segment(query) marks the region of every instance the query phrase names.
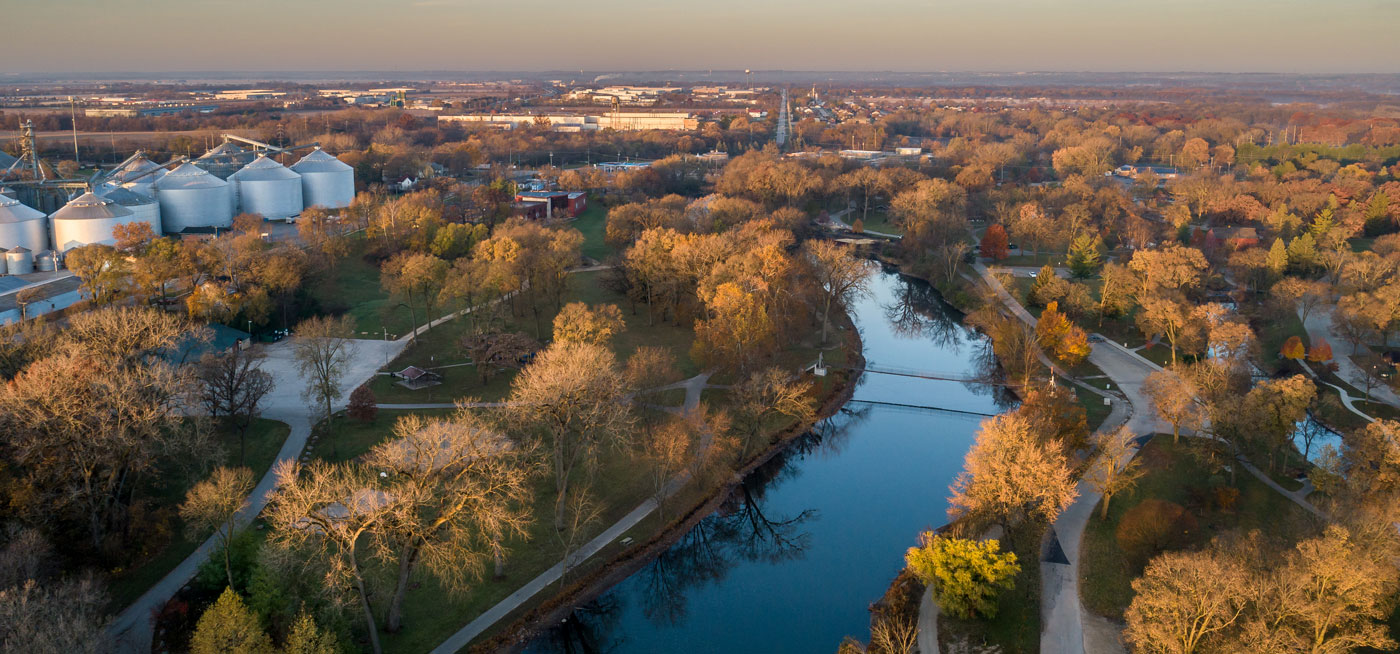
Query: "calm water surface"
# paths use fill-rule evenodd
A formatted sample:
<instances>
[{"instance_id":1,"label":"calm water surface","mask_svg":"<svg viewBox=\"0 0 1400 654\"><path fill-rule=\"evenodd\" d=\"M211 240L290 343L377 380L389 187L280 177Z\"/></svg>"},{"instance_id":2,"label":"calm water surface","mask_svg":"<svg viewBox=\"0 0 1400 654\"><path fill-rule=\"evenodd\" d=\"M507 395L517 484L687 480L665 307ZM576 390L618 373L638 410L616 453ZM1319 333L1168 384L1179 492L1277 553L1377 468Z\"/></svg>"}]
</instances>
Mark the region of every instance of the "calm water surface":
<instances>
[{"instance_id":1,"label":"calm water surface","mask_svg":"<svg viewBox=\"0 0 1400 654\"><path fill-rule=\"evenodd\" d=\"M1009 405L992 386L867 373L844 410L751 476L722 510L707 518L656 560L531 644L527 650L535 654L570 652L649 653L653 652L798 653L833 652L844 636L868 637L868 604L880 597L902 565L902 556L920 530L945 523L947 494L980 421L979 416L869 403L878 402L948 408L993 415ZM989 362L982 338L961 325L954 313L922 282L877 269L869 296L852 309L863 339L868 366L966 375L983 373Z\"/></svg>"}]
</instances>

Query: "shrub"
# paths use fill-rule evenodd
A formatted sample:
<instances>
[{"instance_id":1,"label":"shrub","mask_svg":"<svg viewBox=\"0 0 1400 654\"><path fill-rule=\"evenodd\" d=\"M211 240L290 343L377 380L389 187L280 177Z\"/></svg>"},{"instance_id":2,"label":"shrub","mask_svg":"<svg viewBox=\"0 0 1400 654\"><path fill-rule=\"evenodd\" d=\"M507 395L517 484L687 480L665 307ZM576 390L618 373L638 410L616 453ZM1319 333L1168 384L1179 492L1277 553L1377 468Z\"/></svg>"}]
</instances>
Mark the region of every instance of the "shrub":
<instances>
[{"instance_id":1,"label":"shrub","mask_svg":"<svg viewBox=\"0 0 1400 654\"><path fill-rule=\"evenodd\" d=\"M347 414L352 418L362 423L372 423L377 416L377 401L375 395L368 385L364 384L356 388L350 395L347 407Z\"/></svg>"},{"instance_id":2,"label":"shrub","mask_svg":"<svg viewBox=\"0 0 1400 654\"><path fill-rule=\"evenodd\" d=\"M1161 552L1182 547L1186 544L1190 534L1196 529L1196 520L1184 507L1173 502L1157 499L1147 499L1125 512L1114 534L1119 546L1135 565L1141 566Z\"/></svg>"}]
</instances>

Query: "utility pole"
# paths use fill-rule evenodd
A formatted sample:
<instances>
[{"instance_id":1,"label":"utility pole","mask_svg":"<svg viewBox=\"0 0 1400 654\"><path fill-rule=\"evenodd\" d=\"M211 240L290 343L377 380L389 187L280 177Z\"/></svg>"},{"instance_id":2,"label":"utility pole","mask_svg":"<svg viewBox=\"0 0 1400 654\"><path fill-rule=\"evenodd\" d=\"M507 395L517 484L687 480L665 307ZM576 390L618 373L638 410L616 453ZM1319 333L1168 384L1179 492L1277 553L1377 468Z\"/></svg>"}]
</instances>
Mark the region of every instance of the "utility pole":
<instances>
[{"instance_id":1,"label":"utility pole","mask_svg":"<svg viewBox=\"0 0 1400 654\"><path fill-rule=\"evenodd\" d=\"M75 101L74 96L70 96L70 121L72 130L74 153L74 159L75 163L78 163L79 157L78 142L76 128L76 118Z\"/></svg>"}]
</instances>

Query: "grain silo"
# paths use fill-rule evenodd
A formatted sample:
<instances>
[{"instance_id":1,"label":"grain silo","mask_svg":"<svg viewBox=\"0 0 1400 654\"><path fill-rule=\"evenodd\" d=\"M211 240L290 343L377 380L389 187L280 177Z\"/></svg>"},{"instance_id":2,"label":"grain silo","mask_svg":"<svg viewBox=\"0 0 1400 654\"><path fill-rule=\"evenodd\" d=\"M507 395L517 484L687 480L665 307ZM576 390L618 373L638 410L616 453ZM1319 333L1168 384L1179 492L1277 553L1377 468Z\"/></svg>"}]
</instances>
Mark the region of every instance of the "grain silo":
<instances>
[{"instance_id":1,"label":"grain silo","mask_svg":"<svg viewBox=\"0 0 1400 654\"><path fill-rule=\"evenodd\" d=\"M226 180L234 173L254 160L255 155L247 150L230 142L224 142L207 152L198 159L194 163L216 177Z\"/></svg>"},{"instance_id":2,"label":"grain silo","mask_svg":"<svg viewBox=\"0 0 1400 654\"><path fill-rule=\"evenodd\" d=\"M232 204L230 184L191 163L184 163L164 176L154 185L162 223L162 233L175 234L192 227L209 227L228 228L232 226Z\"/></svg>"},{"instance_id":3,"label":"grain silo","mask_svg":"<svg viewBox=\"0 0 1400 654\"><path fill-rule=\"evenodd\" d=\"M141 155L137 155L127 161L115 170L108 178L108 182L147 195L152 195L152 184L165 174L163 167Z\"/></svg>"},{"instance_id":4,"label":"grain silo","mask_svg":"<svg viewBox=\"0 0 1400 654\"><path fill-rule=\"evenodd\" d=\"M117 226L140 221L133 211L107 198L88 192L79 196L51 215L56 249L63 253L73 248L93 244L115 245L116 239L114 231Z\"/></svg>"},{"instance_id":5,"label":"grain silo","mask_svg":"<svg viewBox=\"0 0 1400 654\"><path fill-rule=\"evenodd\" d=\"M228 178L238 197L238 212L259 214L269 220L284 219L301 213L303 206L302 181L300 175L266 156L261 156Z\"/></svg>"},{"instance_id":6,"label":"grain silo","mask_svg":"<svg viewBox=\"0 0 1400 654\"><path fill-rule=\"evenodd\" d=\"M338 209L348 207L355 195L353 168L318 147L289 168L302 176L303 201L305 207L319 206L328 209Z\"/></svg>"},{"instance_id":7,"label":"grain silo","mask_svg":"<svg viewBox=\"0 0 1400 654\"><path fill-rule=\"evenodd\" d=\"M132 211L135 219L150 224L154 235L159 236L163 233L158 202L153 198L119 187L105 185L95 190L98 195L107 199Z\"/></svg>"},{"instance_id":8,"label":"grain silo","mask_svg":"<svg viewBox=\"0 0 1400 654\"><path fill-rule=\"evenodd\" d=\"M0 195L0 250L6 250L21 246L31 251L40 251L48 248L49 235L47 217L44 213L23 204L11 197Z\"/></svg>"},{"instance_id":9,"label":"grain silo","mask_svg":"<svg viewBox=\"0 0 1400 654\"><path fill-rule=\"evenodd\" d=\"M5 253L6 265L8 274L13 275L19 275L34 273L33 258L32 253L29 249L22 246L17 246Z\"/></svg>"}]
</instances>

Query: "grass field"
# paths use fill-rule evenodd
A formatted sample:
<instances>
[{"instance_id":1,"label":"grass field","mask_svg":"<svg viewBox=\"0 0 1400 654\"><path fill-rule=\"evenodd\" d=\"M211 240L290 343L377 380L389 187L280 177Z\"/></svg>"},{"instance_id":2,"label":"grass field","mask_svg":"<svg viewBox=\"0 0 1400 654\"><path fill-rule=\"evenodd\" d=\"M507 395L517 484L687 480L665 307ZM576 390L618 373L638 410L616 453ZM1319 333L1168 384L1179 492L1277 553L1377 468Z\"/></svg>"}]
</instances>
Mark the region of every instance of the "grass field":
<instances>
[{"instance_id":1,"label":"grass field","mask_svg":"<svg viewBox=\"0 0 1400 654\"><path fill-rule=\"evenodd\" d=\"M173 520L169 541L157 548L139 565L115 573L109 584L112 608L125 608L193 552L209 533L186 534L183 523L176 515ZM246 442L246 457L243 464L254 472L255 478L260 478L271 466L291 430L285 423L264 419L260 419L250 427ZM147 489L156 505L173 509L184 501L186 491L199 480L184 475L176 474L153 474ZM236 437L221 439L228 453L227 465L238 465L238 442Z\"/></svg>"},{"instance_id":2,"label":"grass field","mask_svg":"<svg viewBox=\"0 0 1400 654\"><path fill-rule=\"evenodd\" d=\"M1118 544L1115 532L1125 513L1148 498L1170 501L1185 507L1196 519L1198 527L1187 536L1184 547L1200 547L1214 536L1230 530L1258 529L1265 534L1276 534L1308 524L1311 517L1300 508L1244 471L1240 471L1236 487L1241 492L1232 510L1209 506L1203 501L1212 485L1212 476L1189 451L1186 441L1173 445L1171 435L1158 435L1141 450L1137 457L1146 472L1134 492L1111 501L1108 520L1100 520L1097 507L1085 531L1081 548L1080 571L1081 595L1085 606L1096 613L1116 620L1121 618L1132 597L1131 581L1141 573L1142 562L1131 561ZM1228 484L1228 472L1214 482Z\"/></svg>"},{"instance_id":3,"label":"grass field","mask_svg":"<svg viewBox=\"0 0 1400 654\"><path fill-rule=\"evenodd\" d=\"M361 234L351 238L349 255L340 260L333 271L310 288L309 292L325 312L334 313L344 311L355 320L357 330L362 337L383 336L386 331L391 339L410 332L412 323L411 315L407 308L392 300L381 284L379 267L365 259L367 242ZM353 298L355 303L350 305L347 298Z\"/></svg>"},{"instance_id":4,"label":"grass field","mask_svg":"<svg viewBox=\"0 0 1400 654\"><path fill-rule=\"evenodd\" d=\"M607 210L596 198L590 198L587 209L572 223L572 227L580 231L585 239L580 252L585 256L600 261L605 260L615 251L604 242Z\"/></svg>"},{"instance_id":5,"label":"grass field","mask_svg":"<svg viewBox=\"0 0 1400 654\"><path fill-rule=\"evenodd\" d=\"M894 223L885 211L872 210L864 220L863 225L866 230L902 236L904 232L901 227ZM845 216L845 221L849 224L853 224L856 219L861 218L862 212L858 209Z\"/></svg>"},{"instance_id":6,"label":"grass field","mask_svg":"<svg viewBox=\"0 0 1400 654\"><path fill-rule=\"evenodd\" d=\"M441 385L414 391L398 385L393 377L381 375L369 382L379 403L433 403L450 402L469 396L489 402L506 397L516 370L500 370L484 386L475 365L456 365L469 362L457 344L471 328L471 321L463 316L435 327L422 335L387 366L385 370L394 371L414 365L443 374L444 380ZM690 329L659 321L650 325L648 310L642 306L633 311L627 298L602 287L599 281L604 272L594 271L570 275L564 302L584 302L590 304L616 304L622 312L627 328L613 340L612 347L621 363L643 344L669 348L676 356L678 367L686 378L700 371L688 354L694 335ZM506 332L522 332L535 337L534 317L528 315L510 316L508 310ZM547 341L557 309L548 305L540 316L542 341Z\"/></svg>"}]
</instances>

